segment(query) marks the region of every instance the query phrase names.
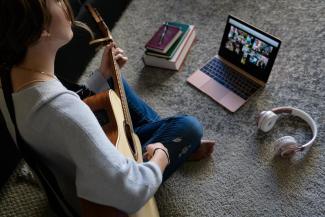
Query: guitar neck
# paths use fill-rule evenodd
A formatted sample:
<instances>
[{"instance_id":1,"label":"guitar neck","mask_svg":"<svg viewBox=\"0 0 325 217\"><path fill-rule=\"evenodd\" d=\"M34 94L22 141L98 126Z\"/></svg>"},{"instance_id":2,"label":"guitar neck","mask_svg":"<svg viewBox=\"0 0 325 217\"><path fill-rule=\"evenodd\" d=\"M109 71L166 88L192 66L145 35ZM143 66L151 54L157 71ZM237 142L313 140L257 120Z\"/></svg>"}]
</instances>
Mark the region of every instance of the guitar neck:
<instances>
[{"instance_id":1,"label":"guitar neck","mask_svg":"<svg viewBox=\"0 0 325 217\"><path fill-rule=\"evenodd\" d=\"M114 82L114 86L115 90L120 98L122 105L124 118L126 123L129 127L129 129L133 132L132 120L130 115L128 106L126 96L123 85L122 78L119 68L119 67L114 57L112 49L109 53L109 57L111 62L113 62L112 73L113 80ZM98 40L98 42L102 43L106 45L110 43L113 43L113 38L109 30L109 29L97 10L87 3L85 6L87 9L91 14L98 26L104 37L104 38Z\"/></svg>"},{"instance_id":2,"label":"guitar neck","mask_svg":"<svg viewBox=\"0 0 325 217\"><path fill-rule=\"evenodd\" d=\"M110 59L114 64L112 65L114 65L112 69L112 76L114 83L114 88L120 98L123 110L125 121L129 126L133 133L133 127L131 118L128 105L126 96L122 79L122 76L120 72L119 67L116 61L113 57L113 53L111 50L109 53Z\"/></svg>"}]
</instances>

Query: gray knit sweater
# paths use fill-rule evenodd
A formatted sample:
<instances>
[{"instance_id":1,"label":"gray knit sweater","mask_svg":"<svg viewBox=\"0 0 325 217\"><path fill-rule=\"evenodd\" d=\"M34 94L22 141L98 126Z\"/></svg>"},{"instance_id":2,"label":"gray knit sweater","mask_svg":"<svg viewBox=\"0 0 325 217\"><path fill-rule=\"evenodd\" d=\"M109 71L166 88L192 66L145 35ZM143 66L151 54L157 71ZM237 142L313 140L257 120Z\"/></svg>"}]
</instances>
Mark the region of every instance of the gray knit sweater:
<instances>
[{"instance_id":1,"label":"gray knit sweater","mask_svg":"<svg viewBox=\"0 0 325 217\"><path fill-rule=\"evenodd\" d=\"M112 206L129 213L133 213L144 205L149 198L153 196L162 181L162 174L158 165L152 162L138 163L131 159L126 158L116 150L104 133L96 118L90 109L75 93L68 90L57 80L49 80L24 89L13 94L15 110L19 130L22 136L43 158L55 175L66 198L76 210L80 210L78 197L92 201L99 204ZM106 87L96 74L88 83L89 87L98 92ZM0 88L0 107L4 114L7 124L12 132L4 102L2 90Z\"/></svg>"}]
</instances>

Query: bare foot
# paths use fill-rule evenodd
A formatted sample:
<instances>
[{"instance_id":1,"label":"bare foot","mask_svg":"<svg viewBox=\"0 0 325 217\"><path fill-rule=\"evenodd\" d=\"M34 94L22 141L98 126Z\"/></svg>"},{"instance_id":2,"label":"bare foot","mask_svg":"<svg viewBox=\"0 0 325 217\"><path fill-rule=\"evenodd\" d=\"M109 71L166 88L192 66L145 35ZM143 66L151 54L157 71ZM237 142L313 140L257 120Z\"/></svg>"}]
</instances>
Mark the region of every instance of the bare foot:
<instances>
[{"instance_id":1,"label":"bare foot","mask_svg":"<svg viewBox=\"0 0 325 217\"><path fill-rule=\"evenodd\" d=\"M190 156L188 160L193 161L197 161L205 158L210 156L214 149L214 146L216 142L213 140L201 140L201 144L199 148Z\"/></svg>"}]
</instances>

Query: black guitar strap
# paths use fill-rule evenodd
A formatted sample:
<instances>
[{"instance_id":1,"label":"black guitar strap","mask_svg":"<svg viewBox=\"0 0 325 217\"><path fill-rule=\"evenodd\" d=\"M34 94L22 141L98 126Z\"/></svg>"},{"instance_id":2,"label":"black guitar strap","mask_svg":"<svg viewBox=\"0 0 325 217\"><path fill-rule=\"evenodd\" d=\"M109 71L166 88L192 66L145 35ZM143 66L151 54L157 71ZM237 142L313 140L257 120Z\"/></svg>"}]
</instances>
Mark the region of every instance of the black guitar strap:
<instances>
[{"instance_id":1,"label":"black guitar strap","mask_svg":"<svg viewBox=\"0 0 325 217\"><path fill-rule=\"evenodd\" d=\"M0 70L1 81L5 99L8 110L10 114L11 120L15 127L16 139L18 148L26 162L38 177L41 184L44 189L48 199L49 204L52 209L58 216L67 217L80 217L76 212L65 199L58 185L55 177L48 167L41 161L38 155L24 140L20 134L18 130L14 109L14 106L12 97L13 89L11 80L10 67L2 67Z\"/></svg>"},{"instance_id":2,"label":"black guitar strap","mask_svg":"<svg viewBox=\"0 0 325 217\"><path fill-rule=\"evenodd\" d=\"M60 81L63 85L64 86L69 90L73 91L78 94L81 99L85 99L85 98L95 94L94 92L93 92L88 88L84 85L81 85L70 82L61 77L57 76Z\"/></svg>"}]
</instances>

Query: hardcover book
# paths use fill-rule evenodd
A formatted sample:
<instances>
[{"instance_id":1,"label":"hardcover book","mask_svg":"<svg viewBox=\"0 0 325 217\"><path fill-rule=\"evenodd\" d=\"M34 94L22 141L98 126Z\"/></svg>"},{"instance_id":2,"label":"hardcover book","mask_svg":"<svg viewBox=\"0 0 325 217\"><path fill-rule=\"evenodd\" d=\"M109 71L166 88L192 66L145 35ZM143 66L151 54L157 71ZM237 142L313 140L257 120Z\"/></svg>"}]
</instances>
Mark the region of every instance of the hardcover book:
<instances>
[{"instance_id":1,"label":"hardcover book","mask_svg":"<svg viewBox=\"0 0 325 217\"><path fill-rule=\"evenodd\" d=\"M180 36L175 42L168 50L165 54L160 53L153 51L147 50L146 53L148 55L156 56L168 59L171 59L174 55L180 45L188 33L189 31L190 25L177 22L167 22L164 24L171 26L175 26L181 29L181 34Z\"/></svg>"},{"instance_id":2,"label":"hardcover book","mask_svg":"<svg viewBox=\"0 0 325 217\"><path fill-rule=\"evenodd\" d=\"M149 55L145 53L143 57L144 62L146 65L175 70L179 70L187 55L196 37L196 33L195 29L193 25L190 25L189 30L179 47L176 51L173 57L170 59L163 58L156 56Z\"/></svg>"},{"instance_id":3,"label":"hardcover book","mask_svg":"<svg viewBox=\"0 0 325 217\"><path fill-rule=\"evenodd\" d=\"M179 27L174 26L170 26L166 24L162 25L149 41L145 44L146 49L154 51L160 53L166 53L176 40L181 36L182 32Z\"/></svg>"}]
</instances>

